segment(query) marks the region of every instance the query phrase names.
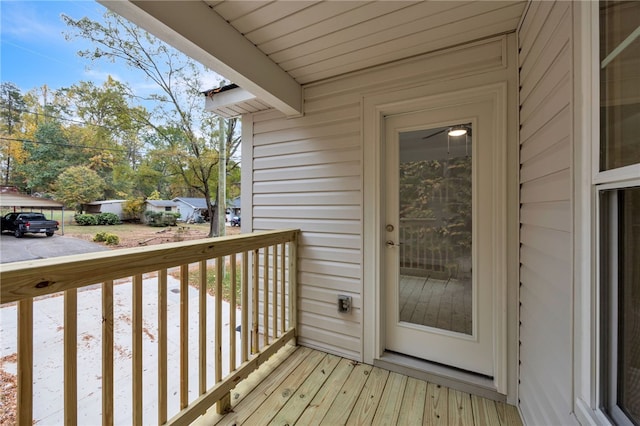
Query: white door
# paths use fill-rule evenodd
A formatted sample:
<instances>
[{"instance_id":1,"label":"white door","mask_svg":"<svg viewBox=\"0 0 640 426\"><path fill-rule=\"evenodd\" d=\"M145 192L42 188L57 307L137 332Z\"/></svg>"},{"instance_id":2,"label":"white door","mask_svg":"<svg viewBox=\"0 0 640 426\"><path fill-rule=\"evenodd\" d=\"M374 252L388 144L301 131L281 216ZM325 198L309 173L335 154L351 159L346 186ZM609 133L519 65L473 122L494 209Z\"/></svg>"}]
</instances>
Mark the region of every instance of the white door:
<instances>
[{"instance_id":1,"label":"white door","mask_svg":"<svg viewBox=\"0 0 640 426\"><path fill-rule=\"evenodd\" d=\"M477 99L468 103L385 117L385 198L384 238L385 268L383 290L385 317L385 345L388 350L494 377L494 318L495 278L494 239L496 227L507 226L494 220L501 201L495 199L496 171L496 125L494 106L490 100Z\"/></svg>"}]
</instances>

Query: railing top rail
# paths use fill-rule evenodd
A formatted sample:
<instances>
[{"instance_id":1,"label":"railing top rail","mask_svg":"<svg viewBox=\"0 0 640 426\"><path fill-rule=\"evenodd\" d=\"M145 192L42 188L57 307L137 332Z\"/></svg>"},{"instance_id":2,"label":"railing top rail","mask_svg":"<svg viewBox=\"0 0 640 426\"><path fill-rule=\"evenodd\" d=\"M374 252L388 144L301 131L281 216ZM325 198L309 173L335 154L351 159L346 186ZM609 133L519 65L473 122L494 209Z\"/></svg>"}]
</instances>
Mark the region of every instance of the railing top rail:
<instances>
[{"instance_id":1,"label":"railing top rail","mask_svg":"<svg viewBox=\"0 0 640 426\"><path fill-rule=\"evenodd\" d=\"M259 232L238 235L164 244L160 245L103 252L99 252L4 264L0 265L0 304L14 302L25 298L42 296L107 281L155 271L162 269L262 248L268 246L292 241L296 241L299 230L288 229L284 230Z\"/></svg>"}]
</instances>

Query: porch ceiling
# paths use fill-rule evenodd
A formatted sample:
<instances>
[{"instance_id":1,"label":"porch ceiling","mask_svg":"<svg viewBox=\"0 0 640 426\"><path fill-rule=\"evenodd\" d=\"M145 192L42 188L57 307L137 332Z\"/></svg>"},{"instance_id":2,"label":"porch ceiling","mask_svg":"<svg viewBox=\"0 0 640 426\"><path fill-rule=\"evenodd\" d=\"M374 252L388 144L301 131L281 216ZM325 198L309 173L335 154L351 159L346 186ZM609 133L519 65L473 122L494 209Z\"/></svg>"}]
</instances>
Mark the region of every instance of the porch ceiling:
<instances>
[{"instance_id":1,"label":"porch ceiling","mask_svg":"<svg viewBox=\"0 0 640 426\"><path fill-rule=\"evenodd\" d=\"M290 115L302 113L302 97L301 86L351 72L515 30L527 1L372 1L224 1L202 0L195 2L166 1L152 2L135 0L123 2L100 0L105 5L165 40L253 94L261 101Z\"/></svg>"}]
</instances>

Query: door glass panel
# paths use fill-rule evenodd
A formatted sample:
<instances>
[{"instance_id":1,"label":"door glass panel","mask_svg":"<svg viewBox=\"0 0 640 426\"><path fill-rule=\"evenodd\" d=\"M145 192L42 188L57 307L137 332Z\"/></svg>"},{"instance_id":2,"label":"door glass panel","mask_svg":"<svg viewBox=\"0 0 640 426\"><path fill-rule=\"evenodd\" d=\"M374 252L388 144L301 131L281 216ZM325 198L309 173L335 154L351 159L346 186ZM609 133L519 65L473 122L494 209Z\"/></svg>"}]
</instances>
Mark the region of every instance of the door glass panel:
<instances>
[{"instance_id":1,"label":"door glass panel","mask_svg":"<svg viewBox=\"0 0 640 426\"><path fill-rule=\"evenodd\" d=\"M400 244L399 269L400 273L399 300L400 321L468 334L472 334L472 131L470 124L459 125L466 133L456 135L447 127L416 131L401 132L399 139L399 239Z\"/></svg>"}]
</instances>

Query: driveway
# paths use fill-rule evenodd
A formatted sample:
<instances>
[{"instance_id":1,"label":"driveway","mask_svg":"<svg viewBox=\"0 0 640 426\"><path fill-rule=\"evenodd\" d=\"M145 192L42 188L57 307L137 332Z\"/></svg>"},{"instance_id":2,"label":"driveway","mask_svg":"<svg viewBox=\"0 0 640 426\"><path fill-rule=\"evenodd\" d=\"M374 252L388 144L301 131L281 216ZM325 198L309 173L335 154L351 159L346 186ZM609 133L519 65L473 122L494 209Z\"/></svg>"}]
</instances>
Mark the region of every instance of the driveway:
<instances>
[{"instance_id":1,"label":"driveway","mask_svg":"<svg viewBox=\"0 0 640 426\"><path fill-rule=\"evenodd\" d=\"M61 236L56 234L51 237L47 237L43 234L26 234L21 238L16 238L11 234L0 234L0 263L5 263L39 259L100 251L110 250L102 245L87 241L69 237Z\"/></svg>"}]
</instances>

